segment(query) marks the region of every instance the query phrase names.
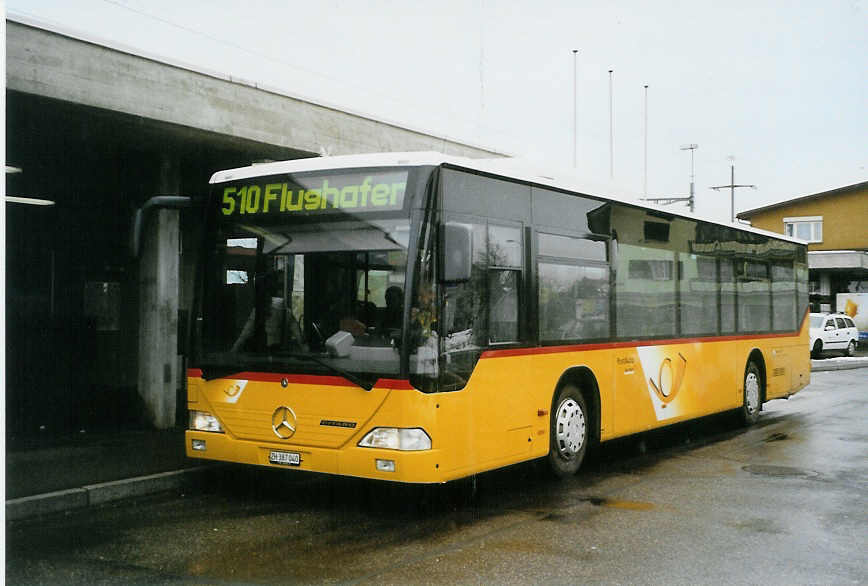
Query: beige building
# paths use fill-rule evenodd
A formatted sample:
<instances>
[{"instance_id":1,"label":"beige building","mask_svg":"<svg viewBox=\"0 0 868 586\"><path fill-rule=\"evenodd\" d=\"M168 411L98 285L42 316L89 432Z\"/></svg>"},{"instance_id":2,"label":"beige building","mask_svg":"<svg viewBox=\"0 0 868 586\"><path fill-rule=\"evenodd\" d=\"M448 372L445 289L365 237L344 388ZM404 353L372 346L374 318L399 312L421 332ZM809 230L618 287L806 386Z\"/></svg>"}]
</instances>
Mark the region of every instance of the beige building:
<instances>
[{"instance_id":1,"label":"beige building","mask_svg":"<svg viewBox=\"0 0 868 586\"><path fill-rule=\"evenodd\" d=\"M812 311L839 311L843 309L835 307L835 297L837 293L852 292L868 292L868 181L858 183L742 212L737 215L739 219L748 221L755 227L800 238L809 242L810 298Z\"/></svg>"}]
</instances>

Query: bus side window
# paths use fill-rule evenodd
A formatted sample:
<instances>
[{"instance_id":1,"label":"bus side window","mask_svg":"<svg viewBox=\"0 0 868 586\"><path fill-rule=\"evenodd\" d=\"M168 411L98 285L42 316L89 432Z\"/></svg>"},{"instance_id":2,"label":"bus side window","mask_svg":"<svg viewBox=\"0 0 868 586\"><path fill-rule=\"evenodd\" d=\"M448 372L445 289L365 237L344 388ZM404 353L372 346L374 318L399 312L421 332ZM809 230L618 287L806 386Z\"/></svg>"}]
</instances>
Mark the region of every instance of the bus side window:
<instances>
[{"instance_id":1,"label":"bus side window","mask_svg":"<svg viewBox=\"0 0 868 586\"><path fill-rule=\"evenodd\" d=\"M544 343L572 340L601 339L609 336L609 271L607 263L606 243L579 237L540 233L538 235L538 269L539 329L540 341Z\"/></svg>"},{"instance_id":2,"label":"bus side window","mask_svg":"<svg viewBox=\"0 0 868 586\"><path fill-rule=\"evenodd\" d=\"M443 310L444 354L442 358L443 389L463 388L484 348L491 345L513 343L520 339L520 295L523 265L522 227L490 224L478 220L474 222L462 219L461 222L472 226L472 267L470 280L462 283L444 285Z\"/></svg>"},{"instance_id":3,"label":"bus side window","mask_svg":"<svg viewBox=\"0 0 868 586\"><path fill-rule=\"evenodd\" d=\"M444 321L444 332L447 337L459 334L469 342L476 346L484 344L487 329L485 319L487 312L484 305L486 287L484 282L487 234L485 224L472 224L472 267L471 280L457 284L445 286L445 305L443 313Z\"/></svg>"},{"instance_id":4,"label":"bus side window","mask_svg":"<svg viewBox=\"0 0 868 586\"><path fill-rule=\"evenodd\" d=\"M522 244L520 227L488 225L488 276L489 344L504 343L519 341L519 293L522 264Z\"/></svg>"}]
</instances>

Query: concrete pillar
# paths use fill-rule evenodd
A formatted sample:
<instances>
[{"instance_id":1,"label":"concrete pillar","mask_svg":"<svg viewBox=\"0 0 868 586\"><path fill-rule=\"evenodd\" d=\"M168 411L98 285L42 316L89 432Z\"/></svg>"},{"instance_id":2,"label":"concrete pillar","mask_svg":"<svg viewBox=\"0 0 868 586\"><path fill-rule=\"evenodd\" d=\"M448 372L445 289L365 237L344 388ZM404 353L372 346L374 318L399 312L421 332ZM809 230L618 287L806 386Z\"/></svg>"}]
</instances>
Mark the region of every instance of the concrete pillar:
<instances>
[{"instance_id":1,"label":"concrete pillar","mask_svg":"<svg viewBox=\"0 0 868 586\"><path fill-rule=\"evenodd\" d=\"M819 274L819 278L820 294L826 296L831 295L831 274L827 272L823 272Z\"/></svg>"},{"instance_id":2,"label":"concrete pillar","mask_svg":"<svg viewBox=\"0 0 868 586\"><path fill-rule=\"evenodd\" d=\"M180 226L179 210L154 210L145 223L139 267L140 309L138 391L148 412L149 421L158 429L170 428L175 425L177 397L178 365L179 250ZM160 170L160 195L177 194L179 180L176 166L169 159L163 159Z\"/></svg>"},{"instance_id":3,"label":"concrete pillar","mask_svg":"<svg viewBox=\"0 0 868 586\"><path fill-rule=\"evenodd\" d=\"M828 298L832 296L831 285L831 274L827 272L820 272L819 277L820 293L824 299ZM832 298L831 303L824 301L820 303L820 312L832 312L833 308L834 298Z\"/></svg>"}]
</instances>

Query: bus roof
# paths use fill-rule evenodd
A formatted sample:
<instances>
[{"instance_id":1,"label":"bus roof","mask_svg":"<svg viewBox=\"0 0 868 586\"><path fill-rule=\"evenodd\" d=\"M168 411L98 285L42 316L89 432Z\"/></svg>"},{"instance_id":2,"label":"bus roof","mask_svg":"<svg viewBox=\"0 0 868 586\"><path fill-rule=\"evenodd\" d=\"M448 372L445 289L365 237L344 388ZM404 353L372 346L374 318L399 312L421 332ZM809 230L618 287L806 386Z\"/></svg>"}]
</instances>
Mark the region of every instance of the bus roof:
<instances>
[{"instance_id":1,"label":"bus roof","mask_svg":"<svg viewBox=\"0 0 868 586\"><path fill-rule=\"evenodd\" d=\"M269 175L315 171L379 167L430 166L445 165L485 173L536 185L573 192L597 198L614 201L644 208L687 219L699 220L801 244L808 244L805 241L779 233L763 230L739 223L728 223L713 219L678 212L668 207L643 202L638 194L614 184L596 183L585 180L568 171L546 172L523 160L512 158L470 158L448 155L437 152L391 152L306 158L266 163L215 172L209 183L216 184Z\"/></svg>"}]
</instances>

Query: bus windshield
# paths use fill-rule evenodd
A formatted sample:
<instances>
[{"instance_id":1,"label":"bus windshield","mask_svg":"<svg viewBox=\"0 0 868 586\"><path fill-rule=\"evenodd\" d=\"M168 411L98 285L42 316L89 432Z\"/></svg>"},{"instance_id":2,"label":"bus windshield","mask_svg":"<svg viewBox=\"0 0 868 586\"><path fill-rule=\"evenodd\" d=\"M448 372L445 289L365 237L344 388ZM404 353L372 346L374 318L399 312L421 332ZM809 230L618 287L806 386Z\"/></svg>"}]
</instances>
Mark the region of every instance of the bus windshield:
<instances>
[{"instance_id":1,"label":"bus windshield","mask_svg":"<svg viewBox=\"0 0 868 586\"><path fill-rule=\"evenodd\" d=\"M284 372L309 372L356 376L361 380L400 375L409 253L412 238L410 206L407 185L408 171L377 171L255 178L216 186L216 207L211 210L201 309L200 358L203 368L214 366L223 374L231 370L262 369Z\"/></svg>"}]
</instances>

